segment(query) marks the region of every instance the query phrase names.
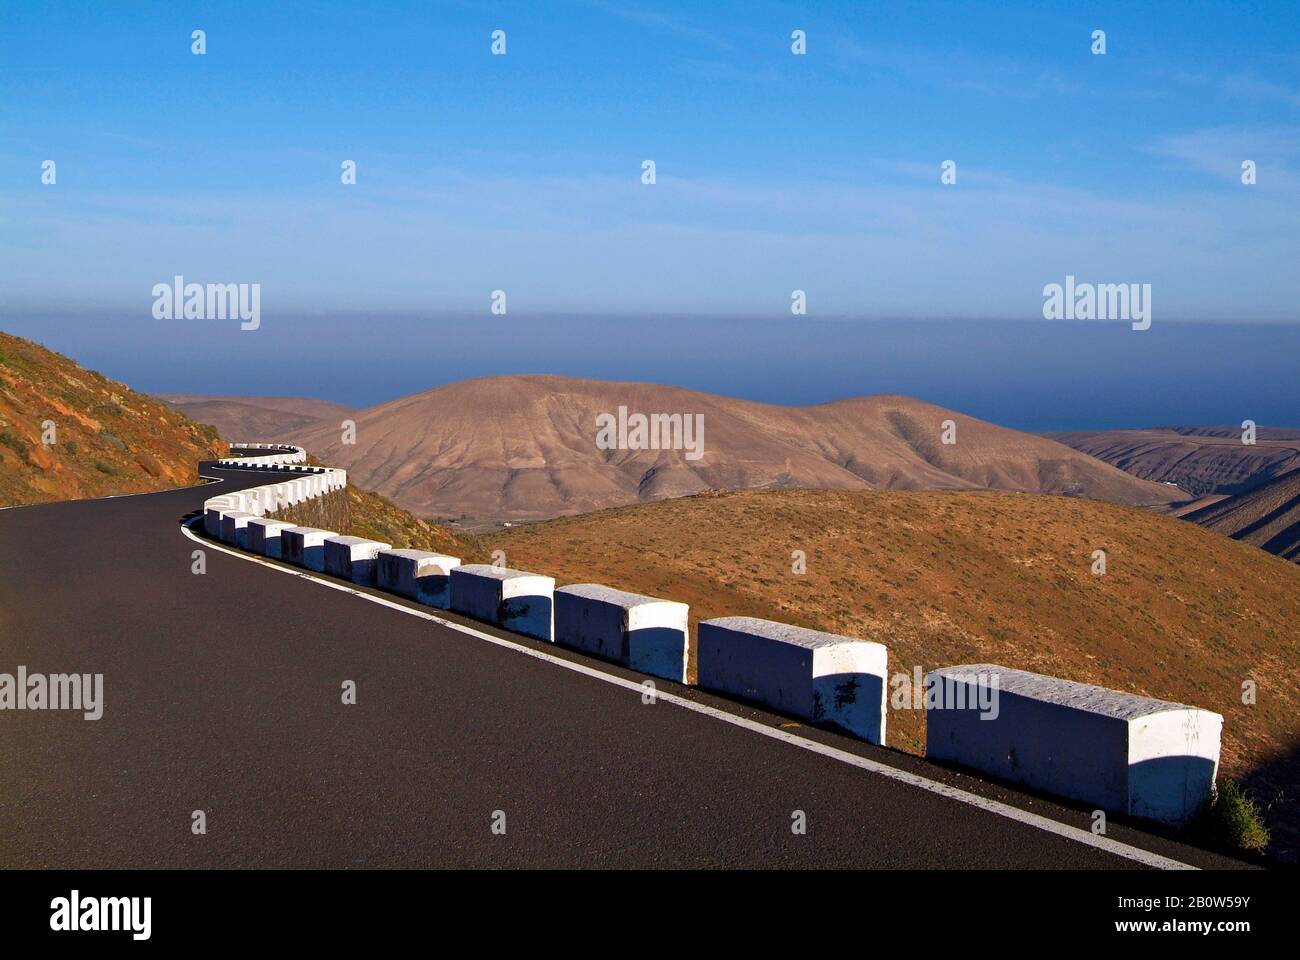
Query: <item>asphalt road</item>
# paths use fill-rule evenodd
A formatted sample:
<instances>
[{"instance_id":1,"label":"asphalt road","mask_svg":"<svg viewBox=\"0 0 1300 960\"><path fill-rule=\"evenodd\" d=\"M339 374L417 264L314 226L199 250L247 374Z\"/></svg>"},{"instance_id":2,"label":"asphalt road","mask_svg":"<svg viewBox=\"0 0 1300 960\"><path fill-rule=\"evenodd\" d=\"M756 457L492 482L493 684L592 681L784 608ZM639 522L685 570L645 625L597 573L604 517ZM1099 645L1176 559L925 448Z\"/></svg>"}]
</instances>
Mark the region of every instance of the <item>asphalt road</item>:
<instances>
[{"instance_id":1,"label":"asphalt road","mask_svg":"<svg viewBox=\"0 0 1300 960\"><path fill-rule=\"evenodd\" d=\"M662 700L647 706L637 692L209 547L203 576L192 573L194 543L181 532L180 521L214 493L267 482L260 473L204 468L221 483L156 494L0 510L0 673L103 673L105 712L97 722L69 712L0 710L0 867L875 867L1140 868L1139 862ZM796 727L801 736L1087 830L1089 815L824 731ZM1235 862L1131 826L1112 823L1109 838L1193 865L1232 866ZM786 719L662 681L659 687L778 729ZM644 679L621 668L513 638L615 676ZM206 812L206 835L190 831L195 809ZM346 680L356 682L357 705L340 702ZM495 810L505 812L505 835L491 831ZM806 815L806 835L791 830L797 809Z\"/></svg>"}]
</instances>

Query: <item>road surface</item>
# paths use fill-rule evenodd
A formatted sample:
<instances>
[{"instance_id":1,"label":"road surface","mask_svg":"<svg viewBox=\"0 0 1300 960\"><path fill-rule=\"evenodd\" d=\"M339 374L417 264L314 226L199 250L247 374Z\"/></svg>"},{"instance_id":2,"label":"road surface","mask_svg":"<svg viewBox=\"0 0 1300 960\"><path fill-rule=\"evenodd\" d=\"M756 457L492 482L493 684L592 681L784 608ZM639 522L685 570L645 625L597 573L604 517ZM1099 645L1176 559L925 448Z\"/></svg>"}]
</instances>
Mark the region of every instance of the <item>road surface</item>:
<instances>
[{"instance_id":1,"label":"road surface","mask_svg":"<svg viewBox=\"0 0 1300 960\"><path fill-rule=\"evenodd\" d=\"M1143 868L1145 851L1192 866L1233 866L1235 862L1133 827L1111 824L1108 850L1089 844L1091 816L930 764L663 681L659 690L681 695L698 710L663 700L647 705L637 691L594 676L190 540L180 522L214 494L268 482L266 474L206 466L202 472L219 483L147 495L0 510L0 673L103 673L105 710L97 722L62 711L0 711L0 867L652 867ZM474 624L475 629L636 684L639 674ZM847 762L838 751L926 779L923 787ZM1005 814L1020 809L1066 825L1064 836ZM758 726L736 725L706 712L716 707ZM206 574L192 573L194 549L205 549ZM342 704L342 684L356 682L357 704ZM192 814L202 810L207 833L192 833ZM974 796L996 799L992 809L971 804ZM967 792L963 798L942 795L945 784ZM792 831L799 810L807 833Z\"/></svg>"}]
</instances>

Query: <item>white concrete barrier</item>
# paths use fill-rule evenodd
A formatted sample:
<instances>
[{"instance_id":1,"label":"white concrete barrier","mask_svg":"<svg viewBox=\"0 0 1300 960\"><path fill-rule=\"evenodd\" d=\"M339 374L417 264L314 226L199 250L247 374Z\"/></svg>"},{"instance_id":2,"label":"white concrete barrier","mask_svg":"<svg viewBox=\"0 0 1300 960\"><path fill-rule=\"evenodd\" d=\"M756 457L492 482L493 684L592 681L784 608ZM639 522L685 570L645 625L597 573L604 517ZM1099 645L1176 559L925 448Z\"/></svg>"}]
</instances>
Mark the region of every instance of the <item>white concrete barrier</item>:
<instances>
[{"instance_id":1,"label":"white concrete barrier","mask_svg":"<svg viewBox=\"0 0 1300 960\"><path fill-rule=\"evenodd\" d=\"M221 518L227 508L223 505L211 500L205 502L204 515L204 530L211 537L220 538L222 534Z\"/></svg>"},{"instance_id":2,"label":"white concrete barrier","mask_svg":"<svg viewBox=\"0 0 1300 960\"><path fill-rule=\"evenodd\" d=\"M627 592L596 584L579 584L558 588L554 594L555 642L624 664L640 672L685 683L689 648L688 605Z\"/></svg>"},{"instance_id":3,"label":"white concrete barrier","mask_svg":"<svg viewBox=\"0 0 1300 960\"><path fill-rule=\"evenodd\" d=\"M325 572L325 540L338 534L334 531L307 527L291 526L281 531L281 548L283 560L318 572Z\"/></svg>"},{"instance_id":4,"label":"white concrete barrier","mask_svg":"<svg viewBox=\"0 0 1300 960\"><path fill-rule=\"evenodd\" d=\"M887 649L881 644L748 617L726 617L700 622L698 629L698 685L756 702L818 724L835 726L872 743L884 744L886 728Z\"/></svg>"},{"instance_id":5,"label":"white concrete barrier","mask_svg":"<svg viewBox=\"0 0 1300 960\"><path fill-rule=\"evenodd\" d=\"M1111 811L1173 824L1185 824L1209 801L1219 762L1222 716L1209 711L990 664L945 667L927 674L927 757L948 761L1010 781Z\"/></svg>"},{"instance_id":6,"label":"white concrete barrier","mask_svg":"<svg viewBox=\"0 0 1300 960\"><path fill-rule=\"evenodd\" d=\"M282 531L296 526L291 522L281 521L266 517L258 517L247 522L247 550L266 557L278 559L282 557L281 542Z\"/></svg>"},{"instance_id":7,"label":"white concrete barrier","mask_svg":"<svg viewBox=\"0 0 1300 960\"><path fill-rule=\"evenodd\" d=\"M282 509L346 487L346 471L337 468L305 466L301 463L306 457L306 451L300 447L278 444L254 444L234 443L231 447L269 451L265 455L230 457L216 461L217 465L230 469L253 469L290 475L276 483L263 485L210 498L204 503L204 529L210 536L221 537L222 510L233 510L258 516L269 516Z\"/></svg>"},{"instance_id":8,"label":"white concrete barrier","mask_svg":"<svg viewBox=\"0 0 1300 960\"><path fill-rule=\"evenodd\" d=\"M256 518L252 513L240 511L227 511L222 514L221 523L221 539L225 542L243 548L247 548L247 525L249 521Z\"/></svg>"},{"instance_id":9,"label":"white concrete barrier","mask_svg":"<svg viewBox=\"0 0 1300 960\"><path fill-rule=\"evenodd\" d=\"M328 537L324 543L325 572L360 585L374 585L376 580L377 557L380 551L390 549L390 544L359 537L343 535Z\"/></svg>"},{"instance_id":10,"label":"white concrete barrier","mask_svg":"<svg viewBox=\"0 0 1300 960\"><path fill-rule=\"evenodd\" d=\"M450 607L450 571L462 564L459 558L413 549L387 549L380 552L377 558L377 584L382 589L435 608L446 609Z\"/></svg>"},{"instance_id":11,"label":"white concrete barrier","mask_svg":"<svg viewBox=\"0 0 1300 960\"><path fill-rule=\"evenodd\" d=\"M553 598L555 582L552 577L474 563L451 569L451 610L533 638L551 641L553 633Z\"/></svg>"},{"instance_id":12,"label":"white concrete barrier","mask_svg":"<svg viewBox=\"0 0 1300 960\"><path fill-rule=\"evenodd\" d=\"M233 457L225 458L241 465L268 466L295 463L305 460L307 455L305 449L294 445L258 443L230 442L230 450L243 449L266 451L264 455Z\"/></svg>"}]
</instances>

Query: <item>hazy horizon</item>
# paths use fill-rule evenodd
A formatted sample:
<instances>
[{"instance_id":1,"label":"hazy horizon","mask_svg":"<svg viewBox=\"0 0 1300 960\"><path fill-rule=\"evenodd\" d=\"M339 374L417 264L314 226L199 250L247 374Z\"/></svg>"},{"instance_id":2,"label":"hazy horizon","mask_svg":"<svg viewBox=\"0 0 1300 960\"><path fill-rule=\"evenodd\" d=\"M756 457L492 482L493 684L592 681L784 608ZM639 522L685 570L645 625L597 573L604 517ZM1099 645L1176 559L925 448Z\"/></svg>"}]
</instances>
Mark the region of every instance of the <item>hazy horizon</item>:
<instances>
[{"instance_id":1,"label":"hazy horizon","mask_svg":"<svg viewBox=\"0 0 1300 960\"><path fill-rule=\"evenodd\" d=\"M1300 348L1300 326L1157 322L1149 331L1133 332L1126 324L1055 321L922 321L719 318L608 318L584 316L451 317L324 315L276 319L249 333L229 323L193 336L193 321L127 325L111 313L57 318L0 314L0 329L36 340L142 392L258 396L307 396L362 408L460 380L492 375L539 374L660 383L769 403L810 404L865 394L897 392L1009 427L1037 432L1170 425L1238 424L1245 418L1267 426L1300 427L1300 380L1293 375ZM396 357L390 342L403 345Z\"/></svg>"}]
</instances>

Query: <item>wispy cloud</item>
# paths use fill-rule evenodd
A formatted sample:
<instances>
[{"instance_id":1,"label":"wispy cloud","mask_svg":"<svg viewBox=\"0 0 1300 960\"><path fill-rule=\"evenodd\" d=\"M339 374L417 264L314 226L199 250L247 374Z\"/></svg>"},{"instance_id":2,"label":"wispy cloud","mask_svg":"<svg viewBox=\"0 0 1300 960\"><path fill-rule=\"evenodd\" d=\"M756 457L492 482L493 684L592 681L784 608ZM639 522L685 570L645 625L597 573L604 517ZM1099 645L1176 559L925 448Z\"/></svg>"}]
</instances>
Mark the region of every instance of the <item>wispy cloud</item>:
<instances>
[{"instance_id":1,"label":"wispy cloud","mask_svg":"<svg viewBox=\"0 0 1300 960\"><path fill-rule=\"evenodd\" d=\"M1247 74L1234 74L1224 78L1221 84L1224 91L1231 96L1238 97L1279 100L1300 108L1300 90L1281 84L1266 80Z\"/></svg>"},{"instance_id":2,"label":"wispy cloud","mask_svg":"<svg viewBox=\"0 0 1300 960\"><path fill-rule=\"evenodd\" d=\"M1174 161L1180 166L1215 176L1223 180L1240 183L1243 160L1254 160L1259 171L1258 187L1283 190L1295 193L1300 186L1297 175L1300 164L1300 126L1238 126L1213 127L1157 138L1145 147L1145 152Z\"/></svg>"},{"instance_id":3,"label":"wispy cloud","mask_svg":"<svg viewBox=\"0 0 1300 960\"><path fill-rule=\"evenodd\" d=\"M721 35L692 23L681 16L674 16L642 4L617 0L586 0L588 5L606 13L655 30L664 31L689 40L705 44L725 52L734 52L734 46Z\"/></svg>"},{"instance_id":4,"label":"wispy cloud","mask_svg":"<svg viewBox=\"0 0 1300 960\"><path fill-rule=\"evenodd\" d=\"M939 51L906 46L862 43L849 33L833 33L825 40L840 63L856 69L866 68L904 80L952 90L963 90L991 97L1025 99L1078 93L1084 87L1080 82L1062 70L1026 60L1022 61L989 55L976 56L968 52L955 50Z\"/></svg>"}]
</instances>

